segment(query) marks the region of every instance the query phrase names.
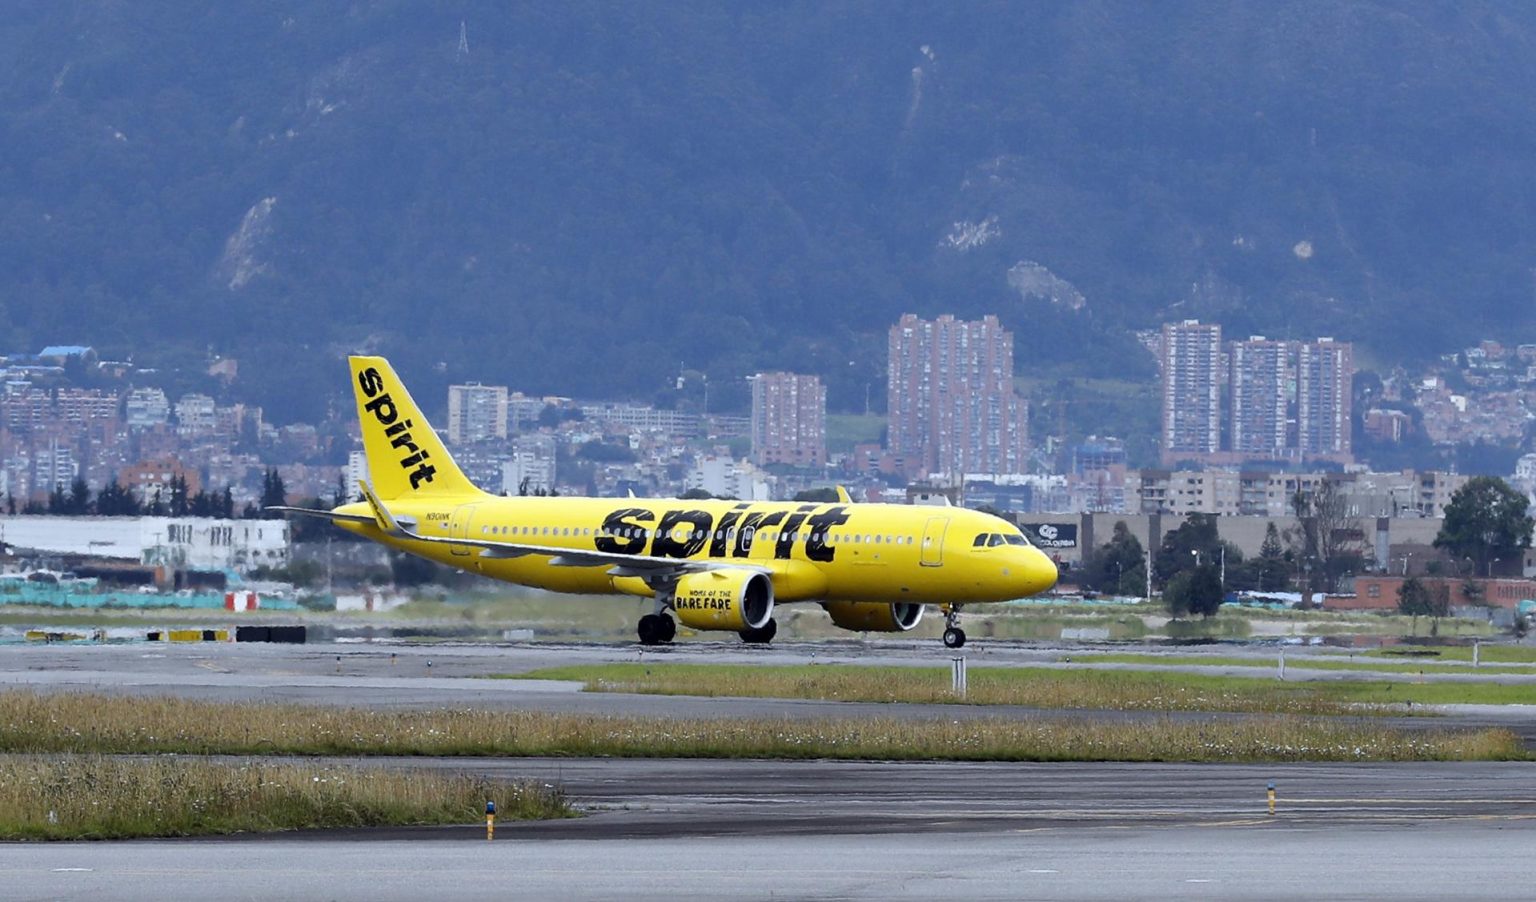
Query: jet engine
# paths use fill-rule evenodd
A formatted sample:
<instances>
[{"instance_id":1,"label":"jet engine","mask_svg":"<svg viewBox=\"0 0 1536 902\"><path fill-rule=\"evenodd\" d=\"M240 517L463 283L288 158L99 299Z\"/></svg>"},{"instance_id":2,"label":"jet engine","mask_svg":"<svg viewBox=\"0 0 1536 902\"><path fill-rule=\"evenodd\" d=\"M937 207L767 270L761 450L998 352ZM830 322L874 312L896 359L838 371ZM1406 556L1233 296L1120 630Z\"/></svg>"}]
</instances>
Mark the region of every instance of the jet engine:
<instances>
[{"instance_id":1,"label":"jet engine","mask_svg":"<svg viewBox=\"0 0 1536 902\"><path fill-rule=\"evenodd\" d=\"M761 629L771 620L774 604L773 584L765 573L742 569L721 569L685 575L678 580L672 604L679 622L694 629L739 631Z\"/></svg>"},{"instance_id":2,"label":"jet engine","mask_svg":"<svg viewBox=\"0 0 1536 902\"><path fill-rule=\"evenodd\" d=\"M922 619L924 605L915 603L892 603L835 601L824 603L824 607L837 627L852 631L903 632L913 629Z\"/></svg>"}]
</instances>

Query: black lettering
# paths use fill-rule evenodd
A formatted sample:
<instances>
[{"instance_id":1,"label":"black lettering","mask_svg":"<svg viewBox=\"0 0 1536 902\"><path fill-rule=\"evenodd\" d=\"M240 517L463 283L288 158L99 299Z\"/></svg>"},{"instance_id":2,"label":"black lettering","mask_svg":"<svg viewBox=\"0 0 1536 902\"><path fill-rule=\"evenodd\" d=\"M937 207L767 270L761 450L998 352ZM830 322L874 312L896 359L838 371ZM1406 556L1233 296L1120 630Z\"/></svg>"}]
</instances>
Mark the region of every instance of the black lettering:
<instances>
[{"instance_id":1,"label":"black lettering","mask_svg":"<svg viewBox=\"0 0 1536 902\"><path fill-rule=\"evenodd\" d=\"M401 468L410 468L431 456L427 452L418 450L412 444L411 448L417 452L404 459L400 462Z\"/></svg>"},{"instance_id":2,"label":"black lettering","mask_svg":"<svg viewBox=\"0 0 1536 902\"><path fill-rule=\"evenodd\" d=\"M359 373L359 385L367 397L372 398L383 388L384 380L377 370L371 367Z\"/></svg>"},{"instance_id":3,"label":"black lettering","mask_svg":"<svg viewBox=\"0 0 1536 902\"><path fill-rule=\"evenodd\" d=\"M419 488L420 482L432 482L435 471L435 467L429 464L422 464L409 474L412 489Z\"/></svg>"},{"instance_id":4,"label":"black lettering","mask_svg":"<svg viewBox=\"0 0 1536 902\"><path fill-rule=\"evenodd\" d=\"M398 410L388 393L375 398L364 405L364 409L373 414L380 424L387 426L395 422L398 418Z\"/></svg>"},{"instance_id":5,"label":"black lettering","mask_svg":"<svg viewBox=\"0 0 1536 902\"><path fill-rule=\"evenodd\" d=\"M832 527L846 524L849 518L846 507L836 506L824 512L811 517L808 523L811 532L806 542L805 550L808 560L823 562L830 562L834 560L836 548L827 543L828 534Z\"/></svg>"},{"instance_id":6,"label":"black lettering","mask_svg":"<svg viewBox=\"0 0 1536 902\"><path fill-rule=\"evenodd\" d=\"M385 431L386 436L393 436L410 429L413 425L413 420L407 419L402 422L389 426Z\"/></svg>"},{"instance_id":7,"label":"black lettering","mask_svg":"<svg viewBox=\"0 0 1536 902\"><path fill-rule=\"evenodd\" d=\"M712 525L712 518L707 512L700 510L679 510L665 512L658 524L656 536L652 543L651 554L658 557L688 558L703 548L708 533ZM684 538L680 540L672 537L678 526L688 525Z\"/></svg>"},{"instance_id":8,"label":"black lettering","mask_svg":"<svg viewBox=\"0 0 1536 902\"><path fill-rule=\"evenodd\" d=\"M806 519L809 512L815 509L815 505L801 505L785 522L784 526L776 540L774 555L776 559L786 560L791 558L797 530Z\"/></svg>"},{"instance_id":9,"label":"black lettering","mask_svg":"<svg viewBox=\"0 0 1536 902\"><path fill-rule=\"evenodd\" d=\"M736 524L741 515L750 505L743 503L732 507L730 511L723 515L716 528L715 533L711 541L709 552L709 557L725 557L727 553L727 543L731 530Z\"/></svg>"},{"instance_id":10,"label":"black lettering","mask_svg":"<svg viewBox=\"0 0 1536 902\"><path fill-rule=\"evenodd\" d=\"M608 553L627 554L640 554L643 550L645 542L642 529L636 523L655 520L655 514L648 510L637 508L625 508L613 511L606 517L594 542L596 550Z\"/></svg>"}]
</instances>

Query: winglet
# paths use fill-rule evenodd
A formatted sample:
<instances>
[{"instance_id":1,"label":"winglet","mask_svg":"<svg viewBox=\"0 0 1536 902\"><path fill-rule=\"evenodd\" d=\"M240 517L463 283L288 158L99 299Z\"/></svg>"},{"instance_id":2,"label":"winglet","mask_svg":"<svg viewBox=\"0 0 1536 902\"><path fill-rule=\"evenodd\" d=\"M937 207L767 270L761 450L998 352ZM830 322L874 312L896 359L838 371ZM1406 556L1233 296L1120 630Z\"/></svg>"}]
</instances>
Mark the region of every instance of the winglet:
<instances>
[{"instance_id":1,"label":"winglet","mask_svg":"<svg viewBox=\"0 0 1536 902\"><path fill-rule=\"evenodd\" d=\"M835 488L839 502L847 504L853 503L853 500L845 487L839 484L835 486Z\"/></svg>"}]
</instances>

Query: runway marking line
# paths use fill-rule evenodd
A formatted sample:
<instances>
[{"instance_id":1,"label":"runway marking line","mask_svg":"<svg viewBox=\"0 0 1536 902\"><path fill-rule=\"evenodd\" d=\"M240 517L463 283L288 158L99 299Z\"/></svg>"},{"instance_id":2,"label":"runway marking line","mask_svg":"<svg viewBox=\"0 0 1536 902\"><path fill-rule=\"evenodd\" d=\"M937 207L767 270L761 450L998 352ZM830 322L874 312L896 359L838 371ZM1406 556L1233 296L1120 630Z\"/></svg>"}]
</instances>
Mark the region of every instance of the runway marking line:
<instances>
[{"instance_id":1,"label":"runway marking line","mask_svg":"<svg viewBox=\"0 0 1536 902\"><path fill-rule=\"evenodd\" d=\"M1341 798L1335 799L1281 798L1279 804L1357 804L1460 805L1487 804L1536 805L1536 799L1509 798L1505 799L1470 799L1452 798L1442 799L1408 798L1404 799L1390 798Z\"/></svg>"}]
</instances>

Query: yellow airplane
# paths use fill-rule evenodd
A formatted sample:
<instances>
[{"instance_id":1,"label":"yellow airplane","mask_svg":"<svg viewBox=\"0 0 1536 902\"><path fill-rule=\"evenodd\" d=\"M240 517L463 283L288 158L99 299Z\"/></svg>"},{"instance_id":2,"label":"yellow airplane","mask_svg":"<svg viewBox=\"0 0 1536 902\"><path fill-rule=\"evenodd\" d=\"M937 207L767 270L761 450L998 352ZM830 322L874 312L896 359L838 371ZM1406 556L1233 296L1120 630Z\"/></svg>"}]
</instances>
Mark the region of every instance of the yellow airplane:
<instances>
[{"instance_id":1,"label":"yellow airplane","mask_svg":"<svg viewBox=\"0 0 1536 902\"><path fill-rule=\"evenodd\" d=\"M777 604L820 603L837 626L856 631L906 632L919 623L926 604L939 605L946 616L945 645L957 649L966 642L959 615L963 604L1019 598L1051 589L1058 577L1056 566L1011 523L984 513L959 508L853 503L842 489L838 503L802 503L495 496L478 489L464 476L385 358L349 358L370 479L361 486L365 500L328 510L280 507L286 513L322 517L347 530L408 553L512 583L569 593L622 594L655 598L655 612L641 617L637 631L642 644L671 642L678 621L691 629L735 631L748 643L769 643L777 632L773 613Z\"/></svg>"}]
</instances>

